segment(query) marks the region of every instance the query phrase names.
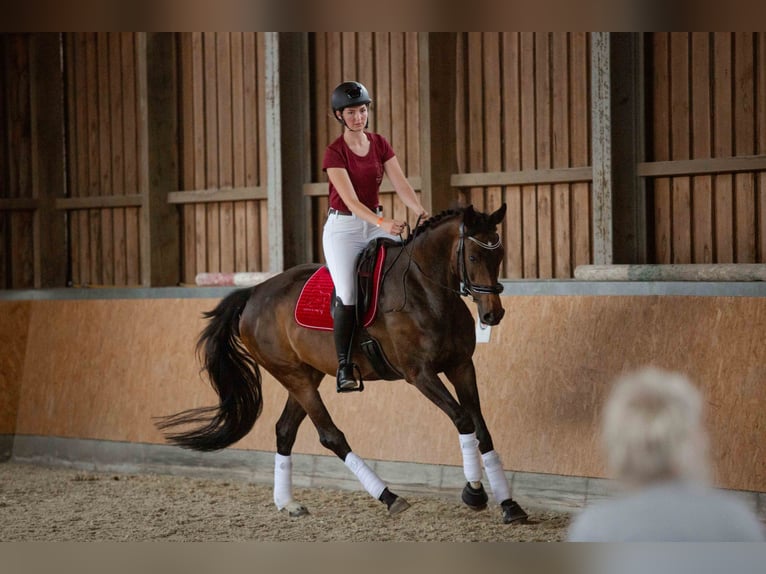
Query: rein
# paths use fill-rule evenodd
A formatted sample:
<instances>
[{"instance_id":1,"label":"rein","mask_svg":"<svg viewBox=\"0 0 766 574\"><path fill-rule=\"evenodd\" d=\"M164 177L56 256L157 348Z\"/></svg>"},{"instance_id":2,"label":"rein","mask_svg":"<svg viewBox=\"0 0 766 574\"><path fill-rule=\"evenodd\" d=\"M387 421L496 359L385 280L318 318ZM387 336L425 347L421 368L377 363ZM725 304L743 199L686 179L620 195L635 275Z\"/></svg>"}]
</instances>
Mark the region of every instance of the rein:
<instances>
[{"instance_id":1,"label":"rein","mask_svg":"<svg viewBox=\"0 0 766 574\"><path fill-rule=\"evenodd\" d=\"M472 241L484 249L490 250L494 250L500 247L502 244L500 237L495 244L485 243L472 236L465 234L465 225L461 221L459 231L459 238L457 251L457 255L459 267L460 289L460 294L464 296L479 294L498 294L503 292L504 288L502 284L498 282L494 285L484 285L476 284L472 282L468 273L465 258L465 239Z\"/></svg>"}]
</instances>

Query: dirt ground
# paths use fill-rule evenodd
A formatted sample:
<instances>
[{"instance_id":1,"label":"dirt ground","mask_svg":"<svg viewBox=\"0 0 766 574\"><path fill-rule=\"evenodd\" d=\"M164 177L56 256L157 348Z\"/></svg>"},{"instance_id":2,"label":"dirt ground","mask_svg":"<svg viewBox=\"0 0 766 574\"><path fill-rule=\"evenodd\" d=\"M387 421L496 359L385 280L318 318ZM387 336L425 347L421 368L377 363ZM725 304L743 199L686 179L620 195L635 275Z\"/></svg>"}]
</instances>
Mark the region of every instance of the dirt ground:
<instances>
[{"instance_id":1,"label":"dirt ground","mask_svg":"<svg viewBox=\"0 0 766 574\"><path fill-rule=\"evenodd\" d=\"M396 517L389 517L384 506L365 493L323 489L294 489L295 498L308 508L310 516L291 518L275 509L270 486L243 482L160 475L126 475L8 463L0 463L0 541L183 541L187 542L218 541L363 542L396 541L422 542L559 541L564 538L570 515L553 512L529 512L534 525L502 525L499 507L475 513L458 501L422 496L406 496L412 507Z\"/></svg>"}]
</instances>

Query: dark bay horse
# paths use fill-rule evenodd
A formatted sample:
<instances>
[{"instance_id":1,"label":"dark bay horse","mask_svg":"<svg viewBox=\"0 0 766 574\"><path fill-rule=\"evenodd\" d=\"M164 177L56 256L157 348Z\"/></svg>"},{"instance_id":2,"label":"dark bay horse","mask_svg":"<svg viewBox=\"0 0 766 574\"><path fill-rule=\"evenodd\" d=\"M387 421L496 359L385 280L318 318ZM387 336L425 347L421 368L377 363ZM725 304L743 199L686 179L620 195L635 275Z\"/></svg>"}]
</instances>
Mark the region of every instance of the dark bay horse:
<instances>
[{"instance_id":1,"label":"dark bay horse","mask_svg":"<svg viewBox=\"0 0 766 574\"><path fill-rule=\"evenodd\" d=\"M494 498L501 507L504 523L526 521L527 514L510 496L509 485L480 408L474 364L475 330L473 318L461 295L471 295L478 305L478 316L484 324L497 325L503 317L498 276L504 250L496 228L505 216L506 204L490 215L475 211L472 206L443 212L422 223L404 243L389 247L376 318L368 328L391 363L405 379L448 415L458 430L466 481L461 499L473 509L485 509L488 498L481 481L483 465ZM272 374L290 393L276 427L276 441L274 499L278 509L286 509L294 517L308 512L292 498L291 453L299 427L307 414L318 431L320 442L347 464L369 494L387 505L391 516L405 510L410 504L390 491L378 476L355 454L323 403L318 388L325 374L334 375L337 365L332 332L308 329L297 324L293 315L300 290L319 265L298 265L254 287L233 291L205 316L209 321L197 344L204 358L203 367L220 398L218 406L191 409L160 419L157 426L166 431L166 440L179 446L202 451L220 450L243 438L255 424L262 407L260 366ZM379 378L365 356L357 348L353 357L366 381ZM437 374L444 373L454 387L457 401ZM192 430L178 429L191 424Z\"/></svg>"}]
</instances>

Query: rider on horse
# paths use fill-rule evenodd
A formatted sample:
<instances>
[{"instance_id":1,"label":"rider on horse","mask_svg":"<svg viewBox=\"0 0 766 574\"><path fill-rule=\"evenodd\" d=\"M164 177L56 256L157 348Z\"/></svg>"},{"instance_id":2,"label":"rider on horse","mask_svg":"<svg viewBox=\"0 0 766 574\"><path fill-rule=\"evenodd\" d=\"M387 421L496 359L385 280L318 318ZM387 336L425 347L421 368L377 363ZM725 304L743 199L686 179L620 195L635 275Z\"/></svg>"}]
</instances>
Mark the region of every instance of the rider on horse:
<instances>
[{"instance_id":1,"label":"rider on horse","mask_svg":"<svg viewBox=\"0 0 766 574\"><path fill-rule=\"evenodd\" d=\"M343 133L327 147L322 166L329 179L329 211L323 234L323 248L328 269L335 285L335 299L333 303L334 337L338 359L337 392L360 390L360 383L355 377L351 354L356 323L356 280L355 265L358 255L370 241L382 237L398 239L407 222L384 217L379 202L380 184L385 173L403 203L417 214L425 217L427 214L403 172L391 146L383 136L366 131L371 100L367 90L360 82L350 81L339 84L332 93L331 104L334 116L343 125Z\"/></svg>"}]
</instances>

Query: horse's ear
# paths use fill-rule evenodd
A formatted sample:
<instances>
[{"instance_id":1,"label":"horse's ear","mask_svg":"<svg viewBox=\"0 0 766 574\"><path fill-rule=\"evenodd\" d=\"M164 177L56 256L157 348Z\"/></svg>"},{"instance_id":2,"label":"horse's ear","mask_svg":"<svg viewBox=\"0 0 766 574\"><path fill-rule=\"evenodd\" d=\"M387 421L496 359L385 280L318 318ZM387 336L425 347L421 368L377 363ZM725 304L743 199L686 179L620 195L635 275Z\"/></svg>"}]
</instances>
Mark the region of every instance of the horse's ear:
<instances>
[{"instance_id":1,"label":"horse's ear","mask_svg":"<svg viewBox=\"0 0 766 574\"><path fill-rule=\"evenodd\" d=\"M472 204L469 204L464 210L463 219L466 226L470 226L475 219L476 212L475 211Z\"/></svg>"},{"instance_id":2,"label":"horse's ear","mask_svg":"<svg viewBox=\"0 0 766 574\"><path fill-rule=\"evenodd\" d=\"M506 203L503 203L500 208L490 215L490 221L493 225L497 225L504 219L506 212L507 207Z\"/></svg>"}]
</instances>

